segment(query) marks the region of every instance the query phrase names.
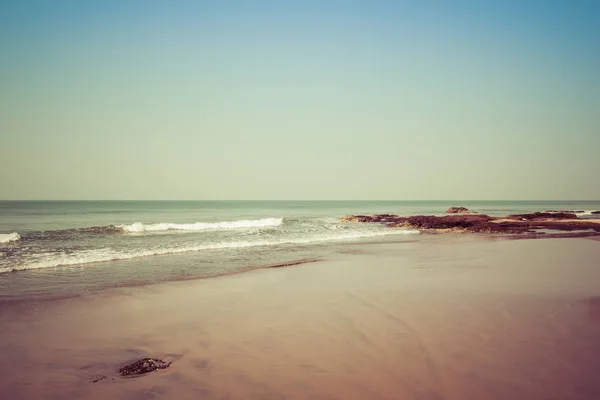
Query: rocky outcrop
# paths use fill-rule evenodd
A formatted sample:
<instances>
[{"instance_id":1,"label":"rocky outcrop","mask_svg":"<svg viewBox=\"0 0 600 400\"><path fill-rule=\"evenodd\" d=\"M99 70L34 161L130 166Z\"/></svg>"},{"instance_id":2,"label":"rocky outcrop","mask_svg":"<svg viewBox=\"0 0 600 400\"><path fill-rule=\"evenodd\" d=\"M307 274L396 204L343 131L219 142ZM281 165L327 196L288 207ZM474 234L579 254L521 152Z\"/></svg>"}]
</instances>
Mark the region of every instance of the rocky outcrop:
<instances>
[{"instance_id":1,"label":"rocky outcrop","mask_svg":"<svg viewBox=\"0 0 600 400\"><path fill-rule=\"evenodd\" d=\"M416 216L401 218L388 226L393 227L399 227L423 230L435 230L439 233L453 232L458 233L521 233L527 231L527 227L519 226L507 226L491 223L494 218L484 215L454 215L441 217L435 216Z\"/></svg>"},{"instance_id":2,"label":"rocky outcrop","mask_svg":"<svg viewBox=\"0 0 600 400\"><path fill-rule=\"evenodd\" d=\"M168 368L171 364L159 359L151 358L144 358L133 363L125 366L120 369L119 370L120 375L125 376L140 375L148 373L156 370Z\"/></svg>"},{"instance_id":3,"label":"rocky outcrop","mask_svg":"<svg viewBox=\"0 0 600 400\"><path fill-rule=\"evenodd\" d=\"M567 213L538 213L510 215L506 217L491 217L485 214L469 215L427 216L422 215L405 217L394 215L350 216L342 218L343 221L356 222L379 222L393 228L410 228L432 233L444 233L448 232L459 233L494 233L517 234L527 233L532 234L539 234L540 229L567 231L589 230L600 233L600 221L592 219L578 219L575 214Z\"/></svg>"},{"instance_id":4,"label":"rocky outcrop","mask_svg":"<svg viewBox=\"0 0 600 400\"><path fill-rule=\"evenodd\" d=\"M595 210L597 211L591 211L591 214L600 214L600 210Z\"/></svg>"},{"instance_id":5,"label":"rocky outcrop","mask_svg":"<svg viewBox=\"0 0 600 400\"><path fill-rule=\"evenodd\" d=\"M476 214L476 212L472 211L465 207L451 207L446 210L447 215L448 214Z\"/></svg>"},{"instance_id":6,"label":"rocky outcrop","mask_svg":"<svg viewBox=\"0 0 600 400\"><path fill-rule=\"evenodd\" d=\"M353 215L347 216L340 218L341 223L342 222L390 222L395 220L401 216L392 214L374 214L370 216L360 215Z\"/></svg>"}]
</instances>

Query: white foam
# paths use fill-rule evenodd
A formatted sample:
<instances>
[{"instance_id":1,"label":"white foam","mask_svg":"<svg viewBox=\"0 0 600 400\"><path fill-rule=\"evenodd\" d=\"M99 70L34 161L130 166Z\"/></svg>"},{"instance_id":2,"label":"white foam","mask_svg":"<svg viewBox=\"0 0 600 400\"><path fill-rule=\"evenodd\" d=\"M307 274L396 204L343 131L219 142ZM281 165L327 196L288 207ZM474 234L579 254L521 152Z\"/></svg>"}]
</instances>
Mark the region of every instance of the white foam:
<instances>
[{"instance_id":1,"label":"white foam","mask_svg":"<svg viewBox=\"0 0 600 400\"><path fill-rule=\"evenodd\" d=\"M173 230L190 231L215 230L222 229L256 228L267 227L273 227L281 225L283 218L263 218L265 219L215 222L210 223L206 222L200 222L183 224L169 223L144 224L139 222L129 225L120 225L119 227L128 232L152 232Z\"/></svg>"},{"instance_id":2,"label":"white foam","mask_svg":"<svg viewBox=\"0 0 600 400\"><path fill-rule=\"evenodd\" d=\"M0 234L0 243L6 243L20 240L21 238L19 234L15 232L7 234Z\"/></svg>"},{"instance_id":3,"label":"white foam","mask_svg":"<svg viewBox=\"0 0 600 400\"><path fill-rule=\"evenodd\" d=\"M419 234L419 230L397 229L385 229L387 230L365 232L353 231L342 233L334 233L320 234L310 238L293 238L274 240L248 241L220 242L194 246L163 248L140 250L129 252L118 251L108 248L80 251L68 254L62 253L42 253L36 254L35 259L27 261L20 265L10 267L0 268L0 273L15 271L39 269L66 266L71 266L130 259L143 257L201 251L215 249L238 248L292 244L305 244L317 242L343 240L392 235L410 235Z\"/></svg>"}]
</instances>

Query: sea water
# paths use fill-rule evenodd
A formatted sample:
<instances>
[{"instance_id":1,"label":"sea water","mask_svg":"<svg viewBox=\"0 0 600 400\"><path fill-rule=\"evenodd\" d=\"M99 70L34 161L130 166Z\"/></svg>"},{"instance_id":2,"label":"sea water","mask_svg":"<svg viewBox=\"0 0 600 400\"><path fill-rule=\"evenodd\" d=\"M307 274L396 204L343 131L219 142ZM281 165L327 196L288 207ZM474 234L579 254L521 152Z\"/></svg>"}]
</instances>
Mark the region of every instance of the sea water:
<instances>
[{"instance_id":1,"label":"sea water","mask_svg":"<svg viewBox=\"0 0 600 400\"><path fill-rule=\"evenodd\" d=\"M583 218L600 209L600 202L572 201L567 202L497 201L466 202L462 201L0 201L0 300L71 296L108 287L148 284L169 280L189 279L215 276L266 266L325 258L344 252L347 246L381 239L399 241L419 240L419 231L408 229L391 229L379 224L342 223L338 218L351 214L390 213L404 215L442 215L449 206L465 206L478 212L493 215L561 209L578 210Z\"/></svg>"}]
</instances>

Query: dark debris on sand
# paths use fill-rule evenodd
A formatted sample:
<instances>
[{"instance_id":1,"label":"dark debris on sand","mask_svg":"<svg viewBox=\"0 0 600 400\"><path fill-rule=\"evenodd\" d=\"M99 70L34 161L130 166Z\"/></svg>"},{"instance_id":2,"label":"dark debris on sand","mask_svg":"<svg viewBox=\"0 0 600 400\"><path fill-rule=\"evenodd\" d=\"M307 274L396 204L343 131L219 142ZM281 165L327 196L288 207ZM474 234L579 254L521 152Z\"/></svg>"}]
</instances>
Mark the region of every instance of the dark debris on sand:
<instances>
[{"instance_id":1,"label":"dark debris on sand","mask_svg":"<svg viewBox=\"0 0 600 400\"><path fill-rule=\"evenodd\" d=\"M92 383L96 383L103 380L108 379L108 377L103 375L98 375L100 376L96 376L91 382Z\"/></svg>"},{"instance_id":2,"label":"dark debris on sand","mask_svg":"<svg viewBox=\"0 0 600 400\"><path fill-rule=\"evenodd\" d=\"M171 364L171 362L168 363L162 360L154 358L144 358L123 367L119 371L120 375L125 376L132 376L145 374L156 370L168 368Z\"/></svg>"}]
</instances>

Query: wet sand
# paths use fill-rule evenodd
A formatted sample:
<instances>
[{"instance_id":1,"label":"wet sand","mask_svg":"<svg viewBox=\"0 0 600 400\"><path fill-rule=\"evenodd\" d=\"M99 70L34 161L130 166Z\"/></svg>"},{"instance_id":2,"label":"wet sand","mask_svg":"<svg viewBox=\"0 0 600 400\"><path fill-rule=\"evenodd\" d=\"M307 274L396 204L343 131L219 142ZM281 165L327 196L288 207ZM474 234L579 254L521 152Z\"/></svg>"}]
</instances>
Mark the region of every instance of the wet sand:
<instances>
[{"instance_id":1,"label":"wet sand","mask_svg":"<svg viewBox=\"0 0 600 400\"><path fill-rule=\"evenodd\" d=\"M0 305L0 397L4 399L393 399L600 399L600 247L598 241L586 239L486 240L471 236L440 235L409 243L349 244L348 255L335 259L216 278L108 291L87 297L41 302L5 303ZM118 367L147 355L174 362L170 368L133 379L117 377ZM106 375L108 379L91 383L99 375Z\"/></svg>"}]
</instances>

